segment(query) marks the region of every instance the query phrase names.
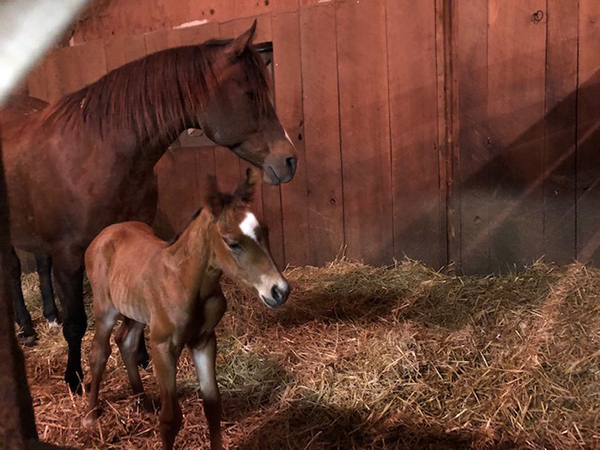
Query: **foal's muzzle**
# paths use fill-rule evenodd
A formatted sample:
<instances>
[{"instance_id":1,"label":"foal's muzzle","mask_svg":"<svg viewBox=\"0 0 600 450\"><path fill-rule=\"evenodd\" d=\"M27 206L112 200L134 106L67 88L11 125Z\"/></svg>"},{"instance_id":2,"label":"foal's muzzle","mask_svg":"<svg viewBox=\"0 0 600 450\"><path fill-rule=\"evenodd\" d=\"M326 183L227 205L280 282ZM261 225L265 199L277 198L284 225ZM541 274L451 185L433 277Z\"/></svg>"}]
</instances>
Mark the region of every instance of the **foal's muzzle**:
<instances>
[{"instance_id":1,"label":"foal's muzzle","mask_svg":"<svg viewBox=\"0 0 600 450\"><path fill-rule=\"evenodd\" d=\"M289 295L290 291L290 287L286 280L282 283L272 285L269 297L261 294L261 298L266 305L271 308L276 308L282 306L286 301Z\"/></svg>"}]
</instances>

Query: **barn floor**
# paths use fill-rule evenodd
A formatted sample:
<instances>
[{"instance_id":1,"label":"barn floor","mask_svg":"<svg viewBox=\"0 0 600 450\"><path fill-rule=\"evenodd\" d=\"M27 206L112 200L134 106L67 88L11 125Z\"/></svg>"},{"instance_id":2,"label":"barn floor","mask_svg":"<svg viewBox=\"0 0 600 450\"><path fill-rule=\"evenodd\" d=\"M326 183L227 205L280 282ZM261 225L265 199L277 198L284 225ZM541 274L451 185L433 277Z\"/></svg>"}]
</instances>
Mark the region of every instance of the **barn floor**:
<instances>
[{"instance_id":1,"label":"barn floor","mask_svg":"<svg viewBox=\"0 0 600 450\"><path fill-rule=\"evenodd\" d=\"M341 260L324 268L291 269L286 273L295 290L286 307L270 312L256 299L226 283L225 289L231 307L219 328L218 374L224 405L223 430L231 449L331 449L600 448L600 271L575 264L558 268L537 263L519 275L496 277L454 277L440 274L408 260L387 271ZM97 428L88 431L80 426L86 400L69 394L62 379L66 353L62 334L48 329L43 323L35 275L25 277L28 301L41 336L37 346L25 350L40 435L43 440L83 448L160 449L156 416L134 410L126 375L114 348L101 392L102 415ZM178 377L185 423L176 443L178 448L207 448L207 431L190 356L184 350ZM142 371L146 388L156 398L158 389L151 371ZM92 333L87 333L84 345L86 370Z\"/></svg>"}]
</instances>

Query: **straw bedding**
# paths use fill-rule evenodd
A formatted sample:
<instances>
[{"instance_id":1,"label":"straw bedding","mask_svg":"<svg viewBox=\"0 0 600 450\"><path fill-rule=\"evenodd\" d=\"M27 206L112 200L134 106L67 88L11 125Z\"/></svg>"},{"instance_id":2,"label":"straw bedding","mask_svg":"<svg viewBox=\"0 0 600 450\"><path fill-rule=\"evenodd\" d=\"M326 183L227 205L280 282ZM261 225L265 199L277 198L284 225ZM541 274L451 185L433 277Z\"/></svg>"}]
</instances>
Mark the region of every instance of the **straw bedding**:
<instances>
[{"instance_id":1,"label":"straw bedding","mask_svg":"<svg viewBox=\"0 0 600 450\"><path fill-rule=\"evenodd\" d=\"M271 312L254 297L224 280L224 289L230 308L219 327L218 378L224 402L223 432L230 449L427 449L600 448L600 271L577 264L557 268L537 263L518 274L483 277L459 277L438 273L409 260L388 268L376 268L340 259L323 268L304 267L286 270L295 291L284 308ZM86 398L70 395L62 379L67 349L61 333L47 328L41 316L41 303L35 274L24 277L27 301L41 337L37 346L25 350L40 436L47 441L81 448L160 449L156 415L136 411L123 365L114 344L100 395L103 412L95 429L88 430L80 427ZM179 395L185 421L176 442L178 449L208 448L208 436L193 366L186 349L180 361L178 377ZM144 383L151 396L158 399L158 389L151 370L141 370ZM84 371L88 373L87 362L92 334L89 330L84 341ZM86 302L91 300L87 287Z\"/></svg>"}]
</instances>

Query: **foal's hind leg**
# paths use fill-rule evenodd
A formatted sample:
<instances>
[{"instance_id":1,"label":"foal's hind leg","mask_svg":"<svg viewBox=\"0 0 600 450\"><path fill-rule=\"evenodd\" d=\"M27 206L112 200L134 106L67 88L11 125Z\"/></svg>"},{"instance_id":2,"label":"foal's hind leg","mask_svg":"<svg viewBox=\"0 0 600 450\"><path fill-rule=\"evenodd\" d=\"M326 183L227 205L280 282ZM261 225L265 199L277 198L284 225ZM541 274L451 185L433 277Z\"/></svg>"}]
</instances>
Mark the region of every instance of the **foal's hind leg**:
<instances>
[{"instance_id":1,"label":"foal's hind leg","mask_svg":"<svg viewBox=\"0 0 600 450\"><path fill-rule=\"evenodd\" d=\"M15 316L16 321L21 330L19 337L25 345L33 345L36 340L36 333L33 327L32 319L26 307L23 295L21 283L21 263L13 247L10 252L9 266L10 286L12 291L13 297Z\"/></svg>"},{"instance_id":2,"label":"foal's hind leg","mask_svg":"<svg viewBox=\"0 0 600 450\"><path fill-rule=\"evenodd\" d=\"M216 337L214 332L206 337L195 343L191 350L201 390L205 414L208 422L212 450L220 450L222 447L222 441L220 425L222 409L221 402L221 398L216 378L215 359L216 361Z\"/></svg>"},{"instance_id":3,"label":"foal's hind leg","mask_svg":"<svg viewBox=\"0 0 600 450\"><path fill-rule=\"evenodd\" d=\"M140 341L143 336L143 332L144 324L124 317L123 322L115 334L115 340L118 346L129 377L134 395L140 395L143 407L147 410L152 409L151 405L144 393L144 389L142 383L136 358Z\"/></svg>"},{"instance_id":4,"label":"foal's hind leg","mask_svg":"<svg viewBox=\"0 0 600 450\"><path fill-rule=\"evenodd\" d=\"M161 408L159 417L160 429L163 450L169 450L173 448L175 438L178 433L182 423L182 413L177 399L176 390L176 368L178 355L170 341L160 343L152 341L151 351L154 364L155 373L158 381L161 394Z\"/></svg>"},{"instance_id":5,"label":"foal's hind leg","mask_svg":"<svg viewBox=\"0 0 600 450\"><path fill-rule=\"evenodd\" d=\"M100 313L96 312L96 329L92 345L90 360L91 378L91 383L88 408L82 424L86 427L92 426L98 416L98 398L99 388L106 365L111 352L110 343L110 335L118 317L118 312L112 307L107 311Z\"/></svg>"},{"instance_id":6,"label":"foal's hind leg","mask_svg":"<svg viewBox=\"0 0 600 450\"><path fill-rule=\"evenodd\" d=\"M48 323L52 327L58 327L58 310L55 301L54 293L51 276L52 260L50 256L46 254L35 254L36 259L37 269L40 281L43 304L43 313Z\"/></svg>"},{"instance_id":7,"label":"foal's hind leg","mask_svg":"<svg viewBox=\"0 0 600 450\"><path fill-rule=\"evenodd\" d=\"M138 366L144 368L144 369L148 367L150 358L147 350L144 336L142 334L137 350L136 361ZM142 330L143 332L143 325Z\"/></svg>"}]
</instances>

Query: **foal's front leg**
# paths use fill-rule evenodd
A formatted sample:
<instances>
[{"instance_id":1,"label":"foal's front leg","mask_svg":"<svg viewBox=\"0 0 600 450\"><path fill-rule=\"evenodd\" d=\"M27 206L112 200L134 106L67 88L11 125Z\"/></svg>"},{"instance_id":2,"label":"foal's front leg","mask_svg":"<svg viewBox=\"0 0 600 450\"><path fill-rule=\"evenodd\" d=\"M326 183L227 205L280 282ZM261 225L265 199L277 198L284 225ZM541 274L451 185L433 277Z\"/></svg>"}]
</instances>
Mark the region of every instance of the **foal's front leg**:
<instances>
[{"instance_id":1,"label":"foal's front leg","mask_svg":"<svg viewBox=\"0 0 600 450\"><path fill-rule=\"evenodd\" d=\"M208 422L211 442L211 450L219 450L222 448L222 441L220 424L222 411L221 398L216 378L216 370L215 366L216 354L216 337L214 331L205 338L202 339L190 349L192 354L202 394L205 414Z\"/></svg>"},{"instance_id":2,"label":"foal's front leg","mask_svg":"<svg viewBox=\"0 0 600 450\"><path fill-rule=\"evenodd\" d=\"M177 399L176 388L176 366L178 357L178 353L174 348L169 339L165 342L152 342L151 353L154 363L154 370L158 381L161 394L161 410L159 416L161 438L163 446L163 450L171 450L176 436L181 427L182 421L182 413Z\"/></svg>"}]
</instances>

